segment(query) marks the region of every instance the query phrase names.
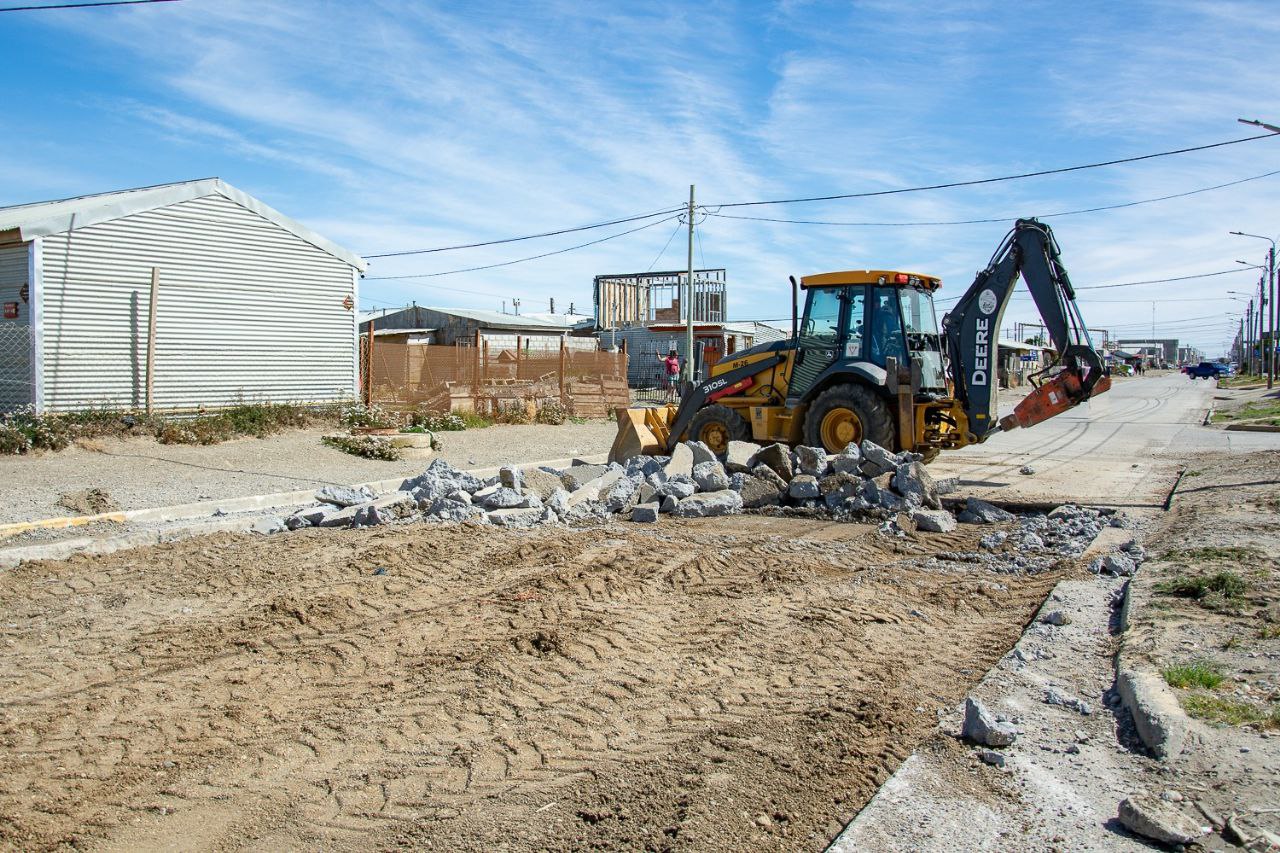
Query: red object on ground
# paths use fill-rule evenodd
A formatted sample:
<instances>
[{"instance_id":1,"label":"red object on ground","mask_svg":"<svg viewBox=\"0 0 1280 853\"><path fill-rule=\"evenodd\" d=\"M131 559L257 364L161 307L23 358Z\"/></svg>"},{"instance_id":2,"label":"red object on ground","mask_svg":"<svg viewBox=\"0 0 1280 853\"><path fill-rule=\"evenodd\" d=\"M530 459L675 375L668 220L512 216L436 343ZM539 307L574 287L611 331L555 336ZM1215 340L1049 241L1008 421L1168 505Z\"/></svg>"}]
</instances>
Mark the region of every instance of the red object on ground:
<instances>
[{"instance_id":1,"label":"red object on ground","mask_svg":"<svg viewBox=\"0 0 1280 853\"><path fill-rule=\"evenodd\" d=\"M1015 407L1014 412L1000 421L1001 428L1007 430L1019 427L1029 427L1062 413L1084 401L1082 379L1076 372L1064 371L1034 390ZM1105 392L1111 387L1110 377L1104 374L1094 386L1090 396Z\"/></svg>"}]
</instances>

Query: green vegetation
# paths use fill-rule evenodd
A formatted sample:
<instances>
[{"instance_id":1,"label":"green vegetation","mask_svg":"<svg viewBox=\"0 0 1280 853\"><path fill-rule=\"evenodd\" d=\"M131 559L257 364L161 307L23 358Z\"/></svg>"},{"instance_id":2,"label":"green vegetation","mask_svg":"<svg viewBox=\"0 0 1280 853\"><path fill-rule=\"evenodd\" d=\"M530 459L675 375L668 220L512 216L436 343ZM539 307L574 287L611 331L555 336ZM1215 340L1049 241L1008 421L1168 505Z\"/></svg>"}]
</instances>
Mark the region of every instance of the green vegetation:
<instances>
[{"instance_id":1,"label":"green vegetation","mask_svg":"<svg viewBox=\"0 0 1280 853\"><path fill-rule=\"evenodd\" d=\"M1183 664L1172 665L1162 669L1162 674L1166 682L1172 687L1179 688L1200 687L1210 689L1215 688L1225 680L1225 676L1217 665L1210 661L1201 660Z\"/></svg>"},{"instance_id":2,"label":"green vegetation","mask_svg":"<svg viewBox=\"0 0 1280 853\"><path fill-rule=\"evenodd\" d=\"M1273 399L1246 402L1242 407L1223 411L1215 411L1212 417L1212 422L1216 423L1249 421L1276 426L1280 426L1280 401Z\"/></svg>"},{"instance_id":3,"label":"green vegetation","mask_svg":"<svg viewBox=\"0 0 1280 853\"><path fill-rule=\"evenodd\" d=\"M1234 376L1225 377L1219 377L1218 382L1218 388L1238 388L1261 387L1265 385L1265 377L1254 376L1247 374L1238 374Z\"/></svg>"},{"instance_id":4,"label":"green vegetation","mask_svg":"<svg viewBox=\"0 0 1280 853\"><path fill-rule=\"evenodd\" d=\"M1263 728L1280 728L1280 706L1274 706L1269 712L1248 703L1203 693L1193 693L1181 698L1182 706L1190 716L1207 721L1232 725L1257 725Z\"/></svg>"},{"instance_id":5,"label":"green vegetation","mask_svg":"<svg viewBox=\"0 0 1280 853\"><path fill-rule=\"evenodd\" d=\"M1263 624L1258 631L1258 637L1263 640L1280 639L1280 624Z\"/></svg>"},{"instance_id":6,"label":"green vegetation","mask_svg":"<svg viewBox=\"0 0 1280 853\"><path fill-rule=\"evenodd\" d=\"M1216 609L1242 597L1248 586L1246 581L1238 574L1230 571L1224 571L1206 576L1179 575L1171 579L1157 583L1154 588L1157 593L1180 597L1193 598L1210 609Z\"/></svg>"},{"instance_id":7,"label":"green vegetation","mask_svg":"<svg viewBox=\"0 0 1280 853\"><path fill-rule=\"evenodd\" d=\"M151 416L122 410L98 409L37 415L30 407L0 415L0 454L24 454L31 451L59 451L78 440L108 437L151 436L162 443L211 444L242 436L264 437L287 429L334 422L336 411L332 406L309 406L287 403L243 403L216 412L187 418Z\"/></svg>"},{"instance_id":8,"label":"green vegetation","mask_svg":"<svg viewBox=\"0 0 1280 853\"><path fill-rule=\"evenodd\" d=\"M323 436L322 443L348 453L365 458L389 461L399 461L402 457L401 451L382 438L367 435L349 436Z\"/></svg>"}]
</instances>

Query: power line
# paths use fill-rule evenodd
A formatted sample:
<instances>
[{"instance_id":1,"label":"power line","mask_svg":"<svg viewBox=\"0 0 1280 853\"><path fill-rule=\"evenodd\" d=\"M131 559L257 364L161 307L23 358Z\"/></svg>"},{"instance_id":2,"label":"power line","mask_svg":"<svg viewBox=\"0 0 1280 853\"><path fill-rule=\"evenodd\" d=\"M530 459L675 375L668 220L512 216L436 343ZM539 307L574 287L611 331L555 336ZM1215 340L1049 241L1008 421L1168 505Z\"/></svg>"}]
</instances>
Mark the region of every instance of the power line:
<instances>
[{"instance_id":1,"label":"power line","mask_svg":"<svg viewBox=\"0 0 1280 853\"><path fill-rule=\"evenodd\" d=\"M788 204L883 196L989 184L1073 172L1206 150L1279 136L1275 133L1267 133L1244 138L1092 163L989 178L944 183L887 190L870 191L823 196L741 202L708 205L717 209L780 204Z\"/></svg>"},{"instance_id":2,"label":"power line","mask_svg":"<svg viewBox=\"0 0 1280 853\"><path fill-rule=\"evenodd\" d=\"M96 2L68 3L49 5L34 5L0 8L0 12L10 12L71 9L114 6L137 5L166 2L178 2L178 0L96 0Z\"/></svg>"},{"instance_id":3,"label":"power line","mask_svg":"<svg viewBox=\"0 0 1280 853\"><path fill-rule=\"evenodd\" d=\"M557 250L523 258L498 263L426 274L418 274L390 276L367 277L365 281L383 281L431 278L468 272L480 271L513 265L561 254L580 249L632 234L677 218L669 216L667 219L657 220L641 226L591 241Z\"/></svg>"},{"instance_id":4,"label":"power line","mask_svg":"<svg viewBox=\"0 0 1280 853\"><path fill-rule=\"evenodd\" d=\"M658 255L650 265L646 272L651 272L655 266L659 263L666 253L675 236L679 231L684 223L684 217L678 217L676 226L663 248Z\"/></svg>"},{"instance_id":5,"label":"power line","mask_svg":"<svg viewBox=\"0 0 1280 853\"><path fill-rule=\"evenodd\" d=\"M1076 286L1072 289L1076 291L1100 289L1108 289L1174 282L1212 277L1244 271L1244 266L1225 270L1207 273L1160 279L1085 286ZM951 302L956 301L962 297L960 296L937 300L934 302ZM1137 300L1141 301L1164 301L1162 300Z\"/></svg>"},{"instance_id":6,"label":"power line","mask_svg":"<svg viewBox=\"0 0 1280 853\"><path fill-rule=\"evenodd\" d=\"M1019 217L1014 215L963 220L891 222L863 222L808 220L745 216L707 212L709 216L727 219L789 224L833 226L882 227L902 227L947 226L1005 222ZM1230 187L1280 174L1280 169L1258 175L1226 183L1159 197L1082 209L1040 214L1036 218L1060 217L1113 210L1160 202Z\"/></svg>"},{"instance_id":7,"label":"power line","mask_svg":"<svg viewBox=\"0 0 1280 853\"><path fill-rule=\"evenodd\" d=\"M685 205L645 214L632 216L588 225L568 228L528 235L474 243L432 248L407 250L363 255L365 259L370 259L434 253L504 244L589 230L652 218L684 210Z\"/></svg>"}]
</instances>

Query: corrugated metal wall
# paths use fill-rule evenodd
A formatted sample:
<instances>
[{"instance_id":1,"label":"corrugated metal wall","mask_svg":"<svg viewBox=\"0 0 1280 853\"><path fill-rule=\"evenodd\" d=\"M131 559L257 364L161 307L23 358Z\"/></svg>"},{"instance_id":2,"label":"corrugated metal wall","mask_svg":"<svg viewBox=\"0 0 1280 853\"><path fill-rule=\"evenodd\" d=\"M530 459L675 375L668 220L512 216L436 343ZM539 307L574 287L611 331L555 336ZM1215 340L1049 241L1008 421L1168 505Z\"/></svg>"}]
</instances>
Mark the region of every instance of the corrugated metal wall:
<instances>
[{"instance_id":1,"label":"corrugated metal wall","mask_svg":"<svg viewBox=\"0 0 1280 853\"><path fill-rule=\"evenodd\" d=\"M28 244L11 244L0 247L0 303L17 303L18 318L5 319L0 313L0 411L6 411L32 402L32 380L30 366L30 303L21 299L20 291L24 284L28 284L29 268Z\"/></svg>"},{"instance_id":2,"label":"corrugated metal wall","mask_svg":"<svg viewBox=\"0 0 1280 853\"><path fill-rule=\"evenodd\" d=\"M226 406L243 400L318 401L351 398L355 393L354 313L343 306L344 297L355 297L352 270L346 263L224 197L216 194L43 239L44 406L49 410L70 410L102 405L136 409L144 404L149 289L152 266L160 269L154 402L158 410Z\"/></svg>"}]
</instances>

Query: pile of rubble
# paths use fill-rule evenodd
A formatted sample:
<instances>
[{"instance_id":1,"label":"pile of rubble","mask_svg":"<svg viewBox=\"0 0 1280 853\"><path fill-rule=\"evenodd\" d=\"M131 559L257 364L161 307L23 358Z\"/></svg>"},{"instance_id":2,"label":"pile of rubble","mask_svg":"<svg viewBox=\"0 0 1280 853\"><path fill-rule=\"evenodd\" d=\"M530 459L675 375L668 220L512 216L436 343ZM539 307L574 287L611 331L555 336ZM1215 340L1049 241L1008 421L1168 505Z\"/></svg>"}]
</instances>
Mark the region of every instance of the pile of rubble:
<instances>
[{"instance_id":1,"label":"pile of rubble","mask_svg":"<svg viewBox=\"0 0 1280 853\"><path fill-rule=\"evenodd\" d=\"M552 522L580 522L620 516L638 522L655 522L663 513L685 518L724 515L748 509L778 508L828 511L840 517L876 518L896 526L899 513L907 515L919 530L947 532L959 522L990 523L1012 520L1014 516L988 503L971 498L957 517L943 508L939 497L955 488L955 481L934 481L917 453L893 453L871 442L852 444L836 455L811 447L764 446L733 440L721 458L700 441L677 444L671 456L637 457L622 465L577 464L562 470L505 467L487 481L438 459L420 475L404 481L399 490L378 498L366 488L325 487L316 492L317 504L282 521L284 528L370 526L408 518L521 526Z\"/></svg>"}]
</instances>

